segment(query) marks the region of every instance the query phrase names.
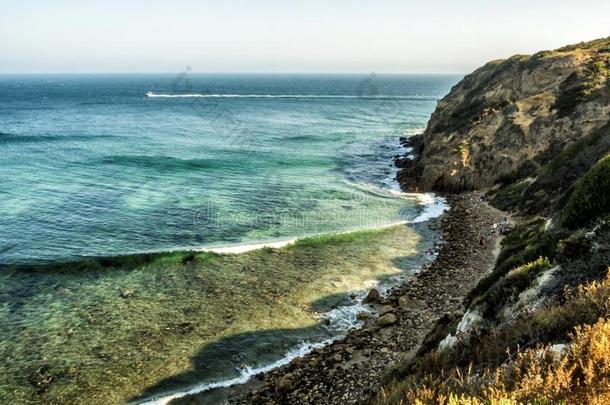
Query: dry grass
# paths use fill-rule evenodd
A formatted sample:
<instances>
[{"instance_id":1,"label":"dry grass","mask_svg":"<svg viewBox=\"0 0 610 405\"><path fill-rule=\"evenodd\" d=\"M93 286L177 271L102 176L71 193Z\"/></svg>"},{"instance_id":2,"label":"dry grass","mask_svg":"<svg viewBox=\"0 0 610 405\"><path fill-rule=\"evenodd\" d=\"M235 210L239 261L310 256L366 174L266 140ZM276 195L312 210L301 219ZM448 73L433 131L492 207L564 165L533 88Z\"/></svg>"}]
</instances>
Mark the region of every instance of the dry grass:
<instances>
[{"instance_id":1,"label":"dry grass","mask_svg":"<svg viewBox=\"0 0 610 405\"><path fill-rule=\"evenodd\" d=\"M509 347L505 354L505 361L495 367L482 367L477 362L467 367L451 365L451 356L445 357L448 361L441 367L431 365L430 370L420 366L417 371L398 382L394 381L382 389L377 400L378 404L552 404L560 403L573 404L610 404L610 304L610 275L604 282L596 282L583 286L565 303L536 314L527 326L532 329L532 336L540 332L534 329L543 329L549 325L559 325L563 328L571 328L572 332L568 336L566 349L560 354L550 348L549 342L524 350L517 349L513 354ZM491 340L477 343L471 350L490 349L475 346L494 344ZM498 352L507 347L499 343ZM590 321L597 314L599 319Z\"/></svg>"}]
</instances>

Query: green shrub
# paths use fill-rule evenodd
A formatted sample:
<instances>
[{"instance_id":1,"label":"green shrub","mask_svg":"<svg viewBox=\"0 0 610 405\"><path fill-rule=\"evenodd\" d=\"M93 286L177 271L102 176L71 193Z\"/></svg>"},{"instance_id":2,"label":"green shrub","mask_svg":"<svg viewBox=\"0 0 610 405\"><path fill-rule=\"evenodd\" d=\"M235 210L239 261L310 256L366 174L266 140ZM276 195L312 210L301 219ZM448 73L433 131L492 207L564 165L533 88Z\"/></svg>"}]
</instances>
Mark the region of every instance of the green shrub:
<instances>
[{"instance_id":1,"label":"green shrub","mask_svg":"<svg viewBox=\"0 0 610 405\"><path fill-rule=\"evenodd\" d=\"M549 259L545 257L540 257L536 260L520 266L510 271L507 276L509 278L516 278L528 280L528 284L543 271L549 269L551 266Z\"/></svg>"},{"instance_id":2,"label":"green shrub","mask_svg":"<svg viewBox=\"0 0 610 405\"><path fill-rule=\"evenodd\" d=\"M607 404L610 399L609 377L610 335L610 276L605 280L582 285L562 303L556 303L509 324L501 324L470 335L468 339L461 339L449 350L432 350L416 357L401 361L393 367L394 373L387 373L374 404L522 404L561 404L584 403ZM572 343L562 357L540 349L554 343L568 341Z\"/></svg>"},{"instance_id":3,"label":"green shrub","mask_svg":"<svg viewBox=\"0 0 610 405\"><path fill-rule=\"evenodd\" d=\"M533 280L544 271L550 268L551 264L548 258L540 256L538 259L517 267L508 272L504 277L499 280L487 291L475 301L473 301L473 305L476 304L484 303L484 307L483 316L489 320L497 316L499 310L505 305L516 297L523 291L530 287Z\"/></svg>"},{"instance_id":4,"label":"green shrub","mask_svg":"<svg viewBox=\"0 0 610 405\"><path fill-rule=\"evenodd\" d=\"M523 198L523 194L530 184L526 181L521 181L509 185L503 186L499 189L493 197L491 201L492 205L499 208L507 211L514 208L519 206Z\"/></svg>"},{"instance_id":5,"label":"green shrub","mask_svg":"<svg viewBox=\"0 0 610 405\"><path fill-rule=\"evenodd\" d=\"M595 97L607 82L610 76L610 72L606 61L603 59L593 59L581 72L574 72L566 78L566 80L562 83L559 95L554 106L558 113L558 117L564 117L572 113L578 104L586 102Z\"/></svg>"},{"instance_id":6,"label":"green shrub","mask_svg":"<svg viewBox=\"0 0 610 405\"><path fill-rule=\"evenodd\" d=\"M576 184L562 213L562 224L567 227L573 229L585 226L592 222L597 218L610 212L610 155L603 158L586 173Z\"/></svg>"},{"instance_id":7,"label":"green shrub","mask_svg":"<svg viewBox=\"0 0 610 405\"><path fill-rule=\"evenodd\" d=\"M523 221L514 228L504 239L501 244L502 249L499 255L493 272L481 280L477 286L470 292L466 299L466 304L471 303L477 297L484 295L495 283L512 269L533 261L542 256L554 260L558 236L545 231L546 218L535 217Z\"/></svg>"},{"instance_id":8,"label":"green shrub","mask_svg":"<svg viewBox=\"0 0 610 405\"><path fill-rule=\"evenodd\" d=\"M583 232L579 232L569 236L568 238L560 240L557 246L557 256L560 261L567 261L577 259L586 255L591 251L592 244L591 240L587 238Z\"/></svg>"}]
</instances>

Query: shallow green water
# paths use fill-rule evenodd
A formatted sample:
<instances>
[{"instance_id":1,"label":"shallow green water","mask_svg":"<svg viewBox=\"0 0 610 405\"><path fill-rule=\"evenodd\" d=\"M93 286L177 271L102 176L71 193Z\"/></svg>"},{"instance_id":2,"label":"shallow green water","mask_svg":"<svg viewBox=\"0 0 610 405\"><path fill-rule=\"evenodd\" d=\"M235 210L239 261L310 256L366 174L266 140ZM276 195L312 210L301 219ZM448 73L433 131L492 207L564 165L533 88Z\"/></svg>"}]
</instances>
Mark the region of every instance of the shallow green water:
<instances>
[{"instance_id":1,"label":"shallow green water","mask_svg":"<svg viewBox=\"0 0 610 405\"><path fill-rule=\"evenodd\" d=\"M432 246L432 235L422 224L308 239L282 249L265 249L237 255L185 252L111 259L35 268L4 269L0 277L0 354L4 364L0 379L0 403L70 403L113 404L146 397L156 393L183 389L197 383L217 381L237 376L240 365L256 366L275 361L301 341L316 342L337 334L344 326L339 318L324 326L316 314L354 303L346 293L367 288L375 281L410 272L421 264L422 252Z\"/></svg>"}]
</instances>

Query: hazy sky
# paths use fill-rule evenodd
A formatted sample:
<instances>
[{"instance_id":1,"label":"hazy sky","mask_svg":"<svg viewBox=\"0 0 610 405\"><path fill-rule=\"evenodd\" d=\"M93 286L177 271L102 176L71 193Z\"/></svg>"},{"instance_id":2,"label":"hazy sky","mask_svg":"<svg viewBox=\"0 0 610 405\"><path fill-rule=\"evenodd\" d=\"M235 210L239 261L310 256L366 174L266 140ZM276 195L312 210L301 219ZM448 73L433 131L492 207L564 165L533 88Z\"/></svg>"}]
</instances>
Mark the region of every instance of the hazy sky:
<instances>
[{"instance_id":1,"label":"hazy sky","mask_svg":"<svg viewBox=\"0 0 610 405\"><path fill-rule=\"evenodd\" d=\"M107 0L99 1L75 0L0 0L0 72L177 72L190 65L194 72L436 72L461 73L468 72L489 60L506 57L516 53L528 53L610 35L610 0L555 1L429 0L416 1L364 0L245 1L169 0Z\"/></svg>"}]
</instances>

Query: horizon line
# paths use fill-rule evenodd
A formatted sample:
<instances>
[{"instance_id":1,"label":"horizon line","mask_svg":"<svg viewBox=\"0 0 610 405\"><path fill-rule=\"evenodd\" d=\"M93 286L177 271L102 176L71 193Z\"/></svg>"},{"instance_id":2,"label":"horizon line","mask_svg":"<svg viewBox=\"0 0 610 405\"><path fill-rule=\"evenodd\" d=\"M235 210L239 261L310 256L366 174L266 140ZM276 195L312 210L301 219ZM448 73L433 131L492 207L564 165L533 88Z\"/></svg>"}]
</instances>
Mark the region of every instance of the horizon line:
<instances>
[{"instance_id":1,"label":"horizon line","mask_svg":"<svg viewBox=\"0 0 610 405\"><path fill-rule=\"evenodd\" d=\"M466 72L378 72L374 71L352 72L291 72L287 71L281 72L246 71L242 72L238 71L228 71L224 72L210 71L205 71L199 72L191 70L187 73L195 75L199 74L222 75L224 74L229 75L316 75L361 75L365 74L386 75L466 75ZM0 75L142 75L165 74L179 74L185 71L185 69L181 70L173 71L128 72L97 72L93 71L87 72L0 72Z\"/></svg>"}]
</instances>

